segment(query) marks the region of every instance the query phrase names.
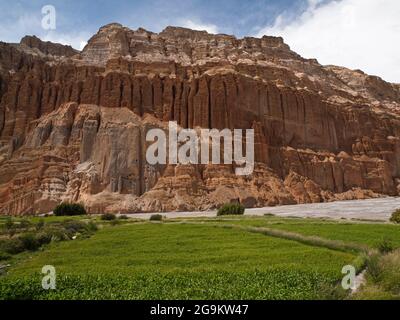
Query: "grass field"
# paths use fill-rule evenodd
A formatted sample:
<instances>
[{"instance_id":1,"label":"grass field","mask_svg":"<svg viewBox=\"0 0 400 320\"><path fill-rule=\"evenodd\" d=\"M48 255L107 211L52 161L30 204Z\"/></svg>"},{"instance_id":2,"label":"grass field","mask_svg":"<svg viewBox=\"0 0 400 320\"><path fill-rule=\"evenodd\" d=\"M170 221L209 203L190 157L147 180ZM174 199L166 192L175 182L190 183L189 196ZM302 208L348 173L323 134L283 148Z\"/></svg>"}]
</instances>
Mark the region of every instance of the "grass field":
<instances>
[{"instance_id":1,"label":"grass field","mask_svg":"<svg viewBox=\"0 0 400 320\"><path fill-rule=\"evenodd\" d=\"M394 225L338 222L319 220L282 219L273 217L239 218L227 217L223 219L192 219L188 221L176 220L157 223L129 221L114 225L104 222L92 237L70 241L50 243L37 252L24 252L12 257L8 262L11 266L6 275L0 277L0 299L319 299L345 297L335 289L342 278L342 267L349 264L360 264L360 252L346 248L331 249L321 242L286 239L278 233L271 236L245 229L253 227L264 227L279 231L284 230L304 236L318 236L330 241L338 240L373 247L388 235L396 246L400 245L400 228ZM41 289L41 270L44 265L53 265L57 272L57 289L48 291ZM56 221L60 218L48 218Z\"/></svg>"},{"instance_id":2,"label":"grass field","mask_svg":"<svg viewBox=\"0 0 400 320\"><path fill-rule=\"evenodd\" d=\"M253 217L241 217L243 218L219 219L214 219L220 223L224 223L235 224L243 226L266 227L281 230L299 233L308 236L317 236L323 238L367 245L375 248L385 239L391 241L395 247L400 247L400 229L399 225L380 223L354 222L318 219L290 218L284 219L276 217L265 217L261 218ZM210 220L205 221L210 223Z\"/></svg>"}]
</instances>

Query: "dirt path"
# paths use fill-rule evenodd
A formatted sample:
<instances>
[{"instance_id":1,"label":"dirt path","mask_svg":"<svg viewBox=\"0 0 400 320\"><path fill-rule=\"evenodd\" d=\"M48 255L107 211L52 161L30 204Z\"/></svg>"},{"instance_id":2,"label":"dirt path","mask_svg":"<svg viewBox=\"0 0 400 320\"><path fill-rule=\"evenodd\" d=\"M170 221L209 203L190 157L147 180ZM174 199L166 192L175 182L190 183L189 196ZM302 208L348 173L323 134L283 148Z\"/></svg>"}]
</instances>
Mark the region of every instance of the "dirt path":
<instances>
[{"instance_id":1,"label":"dirt path","mask_svg":"<svg viewBox=\"0 0 400 320\"><path fill-rule=\"evenodd\" d=\"M369 220L388 221L393 211L400 208L400 198L396 197L387 197L387 198L347 201L341 201L329 203L306 204L250 209L246 209L246 215L262 215L269 213L279 216L286 217L292 216L297 217L329 218L338 219L358 219ZM177 212L161 213L168 218L207 217L216 217L216 211L208 211L204 212ZM144 214L133 214L128 216L136 218L147 219L153 214L148 213Z\"/></svg>"}]
</instances>

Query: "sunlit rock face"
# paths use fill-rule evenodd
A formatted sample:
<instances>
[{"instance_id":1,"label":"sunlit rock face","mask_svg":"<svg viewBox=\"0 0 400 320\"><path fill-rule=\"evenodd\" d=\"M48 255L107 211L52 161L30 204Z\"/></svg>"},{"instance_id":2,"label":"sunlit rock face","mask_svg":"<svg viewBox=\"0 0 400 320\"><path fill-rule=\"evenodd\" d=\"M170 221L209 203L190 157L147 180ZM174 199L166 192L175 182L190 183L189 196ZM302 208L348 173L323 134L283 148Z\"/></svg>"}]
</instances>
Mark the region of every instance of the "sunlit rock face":
<instances>
[{"instance_id":1,"label":"sunlit rock face","mask_svg":"<svg viewBox=\"0 0 400 320\"><path fill-rule=\"evenodd\" d=\"M377 77L335 66L322 66L315 60L304 59L290 50L281 38L270 37L237 39L228 35L214 35L182 28L168 27L159 34L140 29L134 31L115 23L102 27L81 53L69 47L42 41L34 37L25 37L20 44L0 44L0 214L18 215L49 212L63 200L82 202L90 212L139 212L207 210L227 202L239 201L247 207L255 207L378 197L382 195L398 195L400 190L400 85L387 83ZM146 133L153 128L168 128L168 121L176 121L181 128L254 129L256 162L253 174L249 176L236 176L234 165L149 165L146 160Z\"/></svg>"}]
</instances>

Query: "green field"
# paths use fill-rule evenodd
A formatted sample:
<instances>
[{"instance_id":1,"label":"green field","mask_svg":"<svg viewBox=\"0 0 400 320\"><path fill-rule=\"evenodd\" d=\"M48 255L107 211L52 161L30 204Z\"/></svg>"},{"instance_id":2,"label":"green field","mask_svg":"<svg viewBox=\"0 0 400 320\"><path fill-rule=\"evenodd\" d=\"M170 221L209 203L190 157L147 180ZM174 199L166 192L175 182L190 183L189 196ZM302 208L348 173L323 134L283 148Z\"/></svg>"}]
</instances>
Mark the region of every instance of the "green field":
<instances>
[{"instance_id":1,"label":"green field","mask_svg":"<svg viewBox=\"0 0 400 320\"><path fill-rule=\"evenodd\" d=\"M261 218L251 217L243 217L239 219L215 219L220 223L226 223L244 226L264 227L293 232L309 236L316 236L328 239L368 245L375 248L385 239L391 241L395 247L400 247L400 229L399 225L380 223L354 222L318 219L290 218L285 219L274 217L265 217Z\"/></svg>"},{"instance_id":2,"label":"green field","mask_svg":"<svg viewBox=\"0 0 400 320\"><path fill-rule=\"evenodd\" d=\"M342 277L341 271L343 266L350 264L360 267L362 263L362 253L352 248L351 244L360 244L372 248L377 246L383 238L390 237L395 246L400 246L400 227L387 224L351 223L304 219L284 219L272 217L244 218L227 217L222 219L210 219L172 220L159 223L129 221L118 224L101 223L98 231L89 237L69 241L53 242L34 252L25 252L15 255L6 262L11 265L6 275L0 276L0 299L316 299L337 298L336 289ZM57 289L48 291L41 289L41 270L44 265L53 265L57 272ZM289 231L306 238L294 240L278 233L272 236L255 231L250 228L255 227ZM327 241L327 246L322 242L306 236L317 236ZM45 218L46 223L59 222L59 218ZM338 240L343 241L350 246L336 246Z\"/></svg>"}]
</instances>

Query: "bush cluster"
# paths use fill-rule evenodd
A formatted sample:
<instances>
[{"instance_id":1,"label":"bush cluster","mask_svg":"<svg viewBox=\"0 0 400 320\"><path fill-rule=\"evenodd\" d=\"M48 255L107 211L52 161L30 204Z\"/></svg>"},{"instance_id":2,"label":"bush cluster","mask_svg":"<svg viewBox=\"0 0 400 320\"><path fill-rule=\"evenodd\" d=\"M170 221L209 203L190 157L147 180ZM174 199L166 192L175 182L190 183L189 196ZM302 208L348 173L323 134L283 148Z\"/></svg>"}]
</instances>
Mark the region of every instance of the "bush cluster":
<instances>
[{"instance_id":1,"label":"bush cluster","mask_svg":"<svg viewBox=\"0 0 400 320\"><path fill-rule=\"evenodd\" d=\"M116 215L114 214L108 213L103 214L101 216L101 220L106 221L111 221L116 220Z\"/></svg>"},{"instance_id":2,"label":"bush cluster","mask_svg":"<svg viewBox=\"0 0 400 320\"><path fill-rule=\"evenodd\" d=\"M377 247L380 253L385 254L392 252L395 248L393 244L390 240L385 238L385 239L378 243Z\"/></svg>"},{"instance_id":3,"label":"bush cluster","mask_svg":"<svg viewBox=\"0 0 400 320\"><path fill-rule=\"evenodd\" d=\"M57 206L53 211L56 216L73 216L86 215L87 213L83 205L75 203L70 203L64 202Z\"/></svg>"},{"instance_id":4,"label":"bush cluster","mask_svg":"<svg viewBox=\"0 0 400 320\"><path fill-rule=\"evenodd\" d=\"M393 212L391 217L390 220L391 222L395 223L400 224L400 209L397 209L397 210Z\"/></svg>"},{"instance_id":5,"label":"bush cluster","mask_svg":"<svg viewBox=\"0 0 400 320\"><path fill-rule=\"evenodd\" d=\"M79 221L66 220L67 221L44 224L46 223L40 221L30 229L26 230L22 233L8 239L4 239L0 240L0 256L7 256L7 254L17 254L26 251L33 251L37 250L44 245L54 241L64 241L73 239L78 236L88 236L97 230L97 226L92 222L87 223Z\"/></svg>"},{"instance_id":6,"label":"bush cluster","mask_svg":"<svg viewBox=\"0 0 400 320\"><path fill-rule=\"evenodd\" d=\"M229 204L226 204L224 205L220 208L219 209L217 213L218 216L231 215L243 215L245 211L245 207L240 204L233 203Z\"/></svg>"},{"instance_id":7,"label":"bush cluster","mask_svg":"<svg viewBox=\"0 0 400 320\"><path fill-rule=\"evenodd\" d=\"M159 214L153 214L155 215L151 215L149 220L152 221L161 221L163 220L163 216Z\"/></svg>"}]
</instances>

